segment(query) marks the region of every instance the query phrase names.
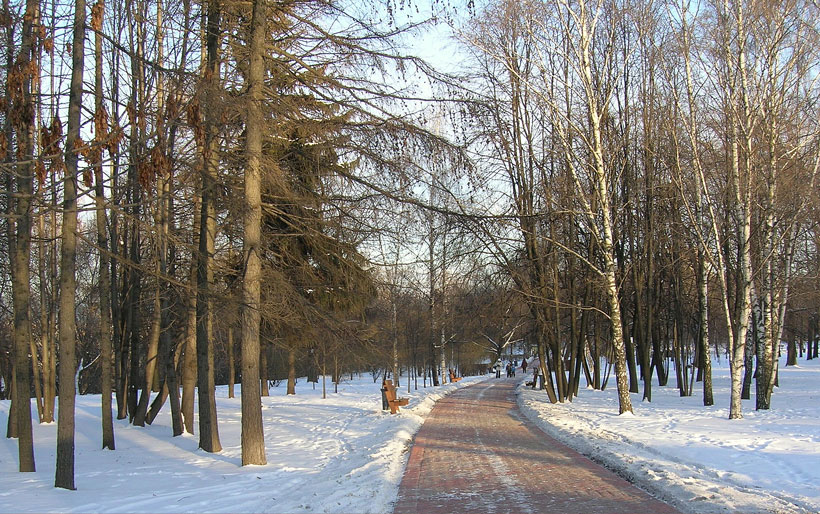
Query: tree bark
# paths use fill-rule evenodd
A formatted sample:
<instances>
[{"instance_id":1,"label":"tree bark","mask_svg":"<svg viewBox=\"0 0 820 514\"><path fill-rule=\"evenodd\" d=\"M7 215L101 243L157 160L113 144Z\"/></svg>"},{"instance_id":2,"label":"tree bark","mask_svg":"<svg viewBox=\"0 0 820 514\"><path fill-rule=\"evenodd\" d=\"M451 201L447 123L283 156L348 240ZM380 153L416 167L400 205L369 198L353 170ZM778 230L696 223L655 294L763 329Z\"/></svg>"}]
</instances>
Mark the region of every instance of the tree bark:
<instances>
[{"instance_id":1,"label":"tree bark","mask_svg":"<svg viewBox=\"0 0 820 514\"><path fill-rule=\"evenodd\" d=\"M233 326L228 326L227 343L228 371L228 398L235 398L235 381L236 377L235 368L234 335L234 330Z\"/></svg>"},{"instance_id":2,"label":"tree bark","mask_svg":"<svg viewBox=\"0 0 820 514\"><path fill-rule=\"evenodd\" d=\"M246 129L246 142L247 166L245 172L245 193L246 209L244 219L244 251L245 271L242 284L243 300L241 308L242 324L242 376L243 380L241 400L242 419L241 428L242 465L265 465L266 461L261 405L261 397L259 377L259 362L261 309L261 258L260 254L262 209L261 204L261 160L263 140L263 120L262 109L265 69L264 60L266 21L267 13L262 0L254 0L250 31L250 64L248 81L249 99Z\"/></svg>"},{"instance_id":3,"label":"tree bark","mask_svg":"<svg viewBox=\"0 0 820 514\"><path fill-rule=\"evenodd\" d=\"M702 364L703 392L703 406L712 406L714 403L712 381L711 356L711 348L708 330L708 272L703 251L699 248L697 260L698 312L699 317L698 332L698 343L700 347L700 360Z\"/></svg>"},{"instance_id":4,"label":"tree bark","mask_svg":"<svg viewBox=\"0 0 820 514\"><path fill-rule=\"evenodd\" d=\"M186 433L194 434L194 398L196 393L195 388L198 381L197 372L196 345L197 335L197 296L196 292L197 276L197 259L196 252L192 251L190 266L190 282L194 292L189 295L187 303L187 318L182 369L182 401L181 410ZM199 213L201 206L201 191L194 191L194 219L192 229L192 247L198 247L198 242L200 222Z\"/></svg>"},{"instance_id":5,"label":"tree bark","mask_svg":"<svg viewBox=\"0 0 820 514\"><path fill-rule=\"evenodd\" d=\"M59 327L60 348L57 447L55 487L74 490L74 449L75 415L76 329L75 308L76 274L78 153L74 147L80 136L83 77L86 6L85 0L76 0L73 31L71 84L69 98L68 131L66 140L63 215L59 302L60 306Z\"/></svg>"},{"instance_id":6,"label":"tree bark","mask_svg":"<svg viewBox=\"0 0 820 514\"><path fill-rule=\"evenodd\" d=\"M619 402L619 413L632 412L632 407L627 379L625 344L622 323L618 284L616 274L616 264L614 254L613 224L611 218L611 205L607 180L606 166L604 162L600 112L593 86L592 70L589 52L591 39L585 19L581 27L583 35L581 61L587 95L587 104L590 123L594 172L594 192L599 202L599 207L602 217L600 243L604 265L603 271L611 326L616 378Z\"/></svg>"},{"instance_id":7,"label":"tree bark","mask_svg":"<svg viewBox=\"0 0 820 514\"><path fill-rule=\"evenodd\" d=\"M112 401L113 379L113 354L110 291L110 267L108 255L109 244L106 217L102 165L102 150L98 149L98 160L94 163L95 183L95 196L97 239L99 258L99 285L101 373L102 448L115 450L115 440L113 426ZM92 11L92 23L96 23L95 46L95 109L97 124L95 135L95 144L104 146L103 135L100 130L106 116L103 105L102 52L102 36L100 32L104 14L104 0L98 0Z\"/></svg>"},{"instance_id":8,"label":"tree bark","mask_svg":"<svg viewBox=\"0 0 820 514\"><path fill-rule=\"evenodd\" d=\"M291 341L288 348L288 371L287 390L286 394L291 395L295 395L295 384L296 380L295 361L295 350Z\"/></svg>"},{"instance_id":9,"label":"tree bark","mask_svg":"<svg viewBox=\"0 0 820 514\"><path fill-rule=\"evenodd\" d=\"M34 145L33 137L34 123L34 104L31 92L32 77L29 64L34 50L34 24L38 3L33 0L27 0L20 51L14 69L23 76L22 91L18 95L12 95L12 109L19 122L15 124L19 151L24 162L18 163L16 184L15 223L9 223L9 247L14 315L13 409L10 416L9 427L18 440L19 472L35 472L35 466L31 414L31 365L29 354L31 342L30 295L30 257L34 166L32 160ZM12 201L11 192L9 188L9 207Z\"/></svg>"},{"instance_id":10,"label":"tree bark","mask_svg":"<svg viewBox=\"0 0 820 514\"><path fill-rule=\"evenodd\" d=\"M208 452L219 452L222 448L219 440L215 396L210 288L213 281L212 261L215 249L216 217L214 204L216 192L217 170L219 163L218 121L214 112L215 106L208 104L218 101L215 94L219 83L220 6L218 0L210 0L208 4L206 37L207 57L205 73L206 92L205 97L205 126L206 136L203 159L202 184L202 201L200 213L200 229L199 250L197 262L197 308L196 349L198 378L197 382L199 406L200 448Z\"/></svg>"}]
</instances>

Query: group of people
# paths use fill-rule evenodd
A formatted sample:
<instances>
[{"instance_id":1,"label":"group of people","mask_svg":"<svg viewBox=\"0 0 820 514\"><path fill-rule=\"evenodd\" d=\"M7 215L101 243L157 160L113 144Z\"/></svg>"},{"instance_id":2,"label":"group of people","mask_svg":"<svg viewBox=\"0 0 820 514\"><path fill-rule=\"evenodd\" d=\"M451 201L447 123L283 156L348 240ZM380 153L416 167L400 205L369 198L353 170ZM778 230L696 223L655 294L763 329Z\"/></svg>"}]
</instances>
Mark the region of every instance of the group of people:
<instances>
[{"instance_id":1,"label":"group of people","mask_svg":"<svg viewBox=\"0 0 820 514\"><path fill-rule=\"evenodd\" d=\"M505 368L507 378L512 378L516 376L516 370L519 366L516 358L512 362L508 362L504 368ZM501 377L502 363L500 359L496 361L493 367L493 371L495 372L496 379ZM521 365L522 373L526 372L527 366L526 359L522 359Z\"/></svg>"}]
</instances>

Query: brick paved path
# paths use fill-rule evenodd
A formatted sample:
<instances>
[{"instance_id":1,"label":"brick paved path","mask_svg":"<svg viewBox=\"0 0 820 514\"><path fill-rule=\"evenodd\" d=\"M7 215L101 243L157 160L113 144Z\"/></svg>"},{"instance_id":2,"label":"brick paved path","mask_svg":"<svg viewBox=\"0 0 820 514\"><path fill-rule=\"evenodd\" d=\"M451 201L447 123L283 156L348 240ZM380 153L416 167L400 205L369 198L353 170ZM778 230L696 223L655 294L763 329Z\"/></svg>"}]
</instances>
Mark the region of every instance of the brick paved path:
<instances>
[{"instance_id":1,"label":"brick paved path","mask_svg":"<svg viewBox=\"0 0 820 514\"><path fill-rule=\"evenodd\" d=\"M631 513L674 514L676 510L648 495L609 471L546 435L520 413L515 400L516 379L492 379L459 390L438 401L416 436L394 508L394 513L567 513Z\"/></svg>"}]
</instances>

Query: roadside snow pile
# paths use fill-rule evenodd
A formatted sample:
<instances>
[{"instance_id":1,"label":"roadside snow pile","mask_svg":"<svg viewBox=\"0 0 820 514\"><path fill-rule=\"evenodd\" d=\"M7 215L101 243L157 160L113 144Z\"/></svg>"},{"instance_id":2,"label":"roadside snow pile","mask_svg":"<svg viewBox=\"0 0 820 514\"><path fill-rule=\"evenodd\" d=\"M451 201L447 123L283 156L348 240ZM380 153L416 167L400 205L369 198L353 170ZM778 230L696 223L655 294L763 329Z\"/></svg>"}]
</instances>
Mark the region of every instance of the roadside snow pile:
<instances>
[{"instance_id":1,"label":"roadside snow pile","mask_svg":"<svg viewBox=\"0 0 820 514\"><path fill-rule=\"evenodd\" d=\"M56 424L38 425L33 404L36 473L17 473L17 441L0 438L0 512L281 512L386 512L395 498L407 459L409 444L436 400L457 389L485 379L475 376L441 387L408 391L404 377L398 394L410 398L410 405L394 416L381 410L380 385L367 376L340 384L338 394L329 393L323 401L320 386L315 390L300 380L296 396L285 396L285 386L271 389L271 396L262 399L268 465L241 467L241 398L227 399L227 387L217 388L217 405L222 453L210 454L198 449L198 437L187 434L173 438L167 405L151 426L135 427L122 420L115 422L116 451L101 450L100 395L77 396L76 413L76 491L54 489ZM0 427L6 427L10 402L0 400Z\"/></svg>"},{"instance_id":2,"label":"roadside snow pile","mask_svg":"<svg viewBox=\"0 0 820 514\"><path fill-rule=\"evenodd\" d=\"M606 391L582 390L572 403L551 405L544 393L522 386L519 390L519 403L526 415L552 436L613 470L682 511L702 514L732 512L755 513L820 513L820 361L801 361L800 367L787 367L780 361L780 388L775 388L770 411L754 411L754 386L751 400L743 402L744 419L729 421L728 414L730 388L728 368L717 366L713 368L715 407L703 407L701 383L696 384L693 397L681 398L674 384L674 374L670 380L671 387L660 388L653 382L652 403L640 402L641 394L632 394L634 415L618 416L617 394L613 383Z\"/></svg>"}]
</instances>

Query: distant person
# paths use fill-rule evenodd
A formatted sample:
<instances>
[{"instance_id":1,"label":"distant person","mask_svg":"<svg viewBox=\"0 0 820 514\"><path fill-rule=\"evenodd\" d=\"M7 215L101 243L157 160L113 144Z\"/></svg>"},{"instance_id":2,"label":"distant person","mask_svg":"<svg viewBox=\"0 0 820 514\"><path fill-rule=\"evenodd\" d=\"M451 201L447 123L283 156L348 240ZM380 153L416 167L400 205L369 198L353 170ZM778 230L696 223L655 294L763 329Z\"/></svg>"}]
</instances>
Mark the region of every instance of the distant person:
<instances>
[{"instance_id":1,"label":"distant person","mask_svg":"<svg viewBox=\"0 0 820 514\"><path fill-rule=\"evenodd\" d=\"M526 373L527 363L526 359L522 359L521 367L522 369L522 374L525 373Z\"/></svg>"},{"instance_id":2,"label":"distant person","mask_svg":"<svg viewBox=\"0 0 820 514\"><path fill-rule=\"evenodd\" d=\"M495 371L496 378L500 378L501 374L501 360L497 361L494 367Z\"/></svg>"}]
</instances>

